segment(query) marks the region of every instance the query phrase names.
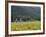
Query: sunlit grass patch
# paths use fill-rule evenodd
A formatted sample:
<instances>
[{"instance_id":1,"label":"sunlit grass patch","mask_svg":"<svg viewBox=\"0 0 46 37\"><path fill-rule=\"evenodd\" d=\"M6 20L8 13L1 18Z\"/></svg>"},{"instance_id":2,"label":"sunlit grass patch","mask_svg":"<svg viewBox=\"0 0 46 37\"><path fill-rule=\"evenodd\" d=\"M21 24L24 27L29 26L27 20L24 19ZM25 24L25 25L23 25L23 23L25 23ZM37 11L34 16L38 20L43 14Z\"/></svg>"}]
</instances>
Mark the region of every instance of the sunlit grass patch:
<instances>
[{"instance_id":1,"label":"sunlit grass patch","mask_svg":"<svg viewBox=\"0 0 46 37\"><path fill-rule=\"evenodd\" d=\"M11 25L11 30L14 31L19 31L22 30L20 31L25 30L40 30L41 29L41 25L40 21L27 21L25 22L12 22Z\"/></svg>"}]
</instances>

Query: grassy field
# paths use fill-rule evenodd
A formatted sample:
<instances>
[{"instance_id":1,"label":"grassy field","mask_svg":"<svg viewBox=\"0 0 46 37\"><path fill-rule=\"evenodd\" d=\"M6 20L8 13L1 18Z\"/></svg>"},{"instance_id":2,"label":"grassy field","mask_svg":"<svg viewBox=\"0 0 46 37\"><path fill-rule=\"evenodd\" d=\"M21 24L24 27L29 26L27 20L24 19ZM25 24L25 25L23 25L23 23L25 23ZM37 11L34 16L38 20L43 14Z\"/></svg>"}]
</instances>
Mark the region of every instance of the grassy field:
<instances>
[{"instance_id":1,"label":"grassy field","mask_svg":"<svg viewBox=\"0 0 46 37\"><path fill-rule=\"evenodd\" d=\"M40 21L33 21L29 22L31 21L28 21L24 22L12 22L11 25L11 30L14 31L19 31L22 30L20 31L25 30L37 30L41 29L41 25Z\"/></svg>"}]
</instances>

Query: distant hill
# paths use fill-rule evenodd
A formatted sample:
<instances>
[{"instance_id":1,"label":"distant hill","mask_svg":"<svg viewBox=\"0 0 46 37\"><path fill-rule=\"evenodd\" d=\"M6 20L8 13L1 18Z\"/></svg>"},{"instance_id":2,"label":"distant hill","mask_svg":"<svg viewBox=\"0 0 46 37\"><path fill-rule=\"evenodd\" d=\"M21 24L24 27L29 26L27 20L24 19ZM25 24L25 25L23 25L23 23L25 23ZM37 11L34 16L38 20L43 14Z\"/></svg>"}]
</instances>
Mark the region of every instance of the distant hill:
<instances>
[{"instance_id":1,"label":"distant hill","mask_svg":"<svg viewBox=\"0 0 46 37\"><path fill-rule=\"evenodd\" d=\"M20 16L30 16L34 19L40 18L40 14L41 10L40 12L40 7L36 7L24 6L11 6L11 15L13 16L17 16L15 17Z\"/></svg>"}]
</instances>

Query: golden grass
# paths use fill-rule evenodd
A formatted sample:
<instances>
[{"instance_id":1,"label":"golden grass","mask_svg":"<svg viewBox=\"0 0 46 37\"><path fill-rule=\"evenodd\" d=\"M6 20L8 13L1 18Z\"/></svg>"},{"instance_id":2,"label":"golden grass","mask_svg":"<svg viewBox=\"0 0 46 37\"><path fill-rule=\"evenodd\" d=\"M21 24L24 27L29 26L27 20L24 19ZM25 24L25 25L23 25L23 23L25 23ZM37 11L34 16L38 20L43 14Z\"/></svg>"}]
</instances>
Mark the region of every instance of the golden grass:
<instances>
[{"instance_id":1,"label":"golden grass","mask_svg":"<svg viewBox=\"0 0 46 37\"><path fill-rule=\"evenodd\" d=\"M19 31L22 30L20 31L25 30L37 30L41 29L41 25L40 21L27 21L25 22L12 22L11 25L11 30L14 31Z\"/></svg>"}]
</instances>

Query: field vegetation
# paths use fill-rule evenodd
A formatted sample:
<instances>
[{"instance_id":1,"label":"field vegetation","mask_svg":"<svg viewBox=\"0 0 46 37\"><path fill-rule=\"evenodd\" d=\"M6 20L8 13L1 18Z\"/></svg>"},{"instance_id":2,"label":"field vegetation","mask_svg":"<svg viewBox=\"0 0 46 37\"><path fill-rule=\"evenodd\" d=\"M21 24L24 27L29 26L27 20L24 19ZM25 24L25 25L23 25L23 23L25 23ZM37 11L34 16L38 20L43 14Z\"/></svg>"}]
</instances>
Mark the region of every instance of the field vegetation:
<instances>
[{"instance_id":1,"label":"field vegetation","mask_svg":"<svg viewBox=\"0 0 46 37\"><path fill-rule=\"evenodd\" d=\"M41 25L40 21L28 21L22 22L24 21L20 22L12 22L11 25L11 30L13 31L17 31L28 30L40 30L41 29Z\"/></svg>"}]
</instances>

